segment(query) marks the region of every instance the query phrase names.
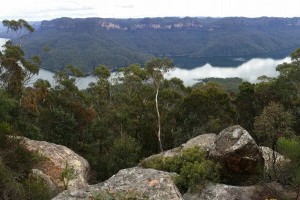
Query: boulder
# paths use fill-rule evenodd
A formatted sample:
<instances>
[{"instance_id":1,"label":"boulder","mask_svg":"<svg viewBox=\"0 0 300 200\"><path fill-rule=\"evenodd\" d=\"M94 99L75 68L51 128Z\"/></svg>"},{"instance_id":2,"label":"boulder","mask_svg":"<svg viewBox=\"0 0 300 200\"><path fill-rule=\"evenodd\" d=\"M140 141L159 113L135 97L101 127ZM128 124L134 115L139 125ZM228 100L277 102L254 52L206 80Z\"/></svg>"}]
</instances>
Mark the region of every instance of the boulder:
<instances>
[{"instance_id":1,"label":"boulder","mask_svg":"<svg viewBox=\"0 0 300 200\"><path fill-rule=\"evenodd\" d=\"M215 141L217 137L217 135L212 133L208 133L210 134L203 134L193 138L189 140L185 143L181 145L183 151L184 150L188 148L197 147L198 147L204 151L208 152L213 146Z\"/></svg>"},{"instance_id":2,"label":"boulder","mask_svg":"<svg viewBox=\"0 0 300 200\"><path fill-rule=\"evenodd\" d=\"M185 143L183 144L179 147L162 152L158 154L153 155L143 160L139 165L143 165L143 163L151 160L161 156L164 157L172 157L180 155L183 150L194 147L198 147L204 151L206 151L208 154L209 149L214 145L214 142L217 136L216 135L216 134L211 133L209 134L203 134L193 138L189 140Z\"/></svg>"},{"instance_id":3,"label":"boulder","mask_svg":"<svg viewBox=\"0 0 300 200\"><path fill-rule=\"evenodd\" d=\"M222 184L208 184L202 191L198 192L191 190L187 190L189 191L182 196L186 200L254 200L263 199L261 200L270 199L295 199L297 194L293 191L290 191L283 188L280 184L275 182L270 182L272 183L267 183L262 185L242 186L234 186Z\"/></svg>"},{"instance_id":4,"label":"boulder","mask_svg":"<svg viewBox=\"0 0 300 200\"><path fill-rule=\"evenodd\" d=\"M65 189L65 185L61 180L62 171L66 170L66 164L68 169L73 169L73 177L69 181L67 188L72 190L81 188L87 185L89 176L90 167L88 162L82 157L76 154L75 152L64 146L55 144L48 142L31 140L27 138L23 137L19 137L22 143L28 150L36 152L44 158L39 162L32 171L32 175L42 178L47 183L49 183L49 187L53 190L53 186L55 186L57 193Z\"/></svg>"},{"instance_id":5,"label":"boulder","mask_svg":"<svg viewBox=\"0 0 300 200\"><path fill-rule=\"evenodd\" d=\"M172 180L172 173L164 172L152 169L146 169L138 167L129 168L121 170L115 175L106 181L95 185L90 185L77 191L73 191L67 190L61 193L52 200L79 200L102 199L114 199L118 200L125 199L134 199L165 200L183 200L182 196Z\"/></svg>"},{"instance_id":6,"label":"boulder","mask_svg":"<svg viewBox=\"0 0 300 200\"><path fill-rule=\"evenodd\" d=\"M262 154L257 144L246 130L240 126L236 125L225 129L219 133L214 144L209 153L209 157L217 161L221 164L222 168L223 175L231 177L237 175L243 175L243 177L247 179L247 175L257 175L263 165L264 161Z\"/></svg>"},{"instance_id":7,"label":"boulder","mask_svg":"<svg viewBox=\"0 0 300 200\"><path fill-rule=\"evenodd\" d=\"M264 163L265 171L267 172L271 170L272 170L274 161L273 156L273 151L271 148L262 146L260 148L262 152L263 157L265 162ZM275 169L280 172L280 171L284 170L285 167L290 163L290 159L285 158L284 156L279 153L275 151Z\"/></svg>"}]
</instances>

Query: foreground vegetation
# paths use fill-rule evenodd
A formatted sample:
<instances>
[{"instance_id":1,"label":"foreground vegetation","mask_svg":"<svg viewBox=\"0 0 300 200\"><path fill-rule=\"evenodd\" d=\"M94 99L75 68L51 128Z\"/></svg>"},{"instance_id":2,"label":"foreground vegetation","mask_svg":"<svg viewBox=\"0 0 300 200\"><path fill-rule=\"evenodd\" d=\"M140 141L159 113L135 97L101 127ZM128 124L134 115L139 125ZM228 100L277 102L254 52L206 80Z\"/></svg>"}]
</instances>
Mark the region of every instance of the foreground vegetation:
<instances>
[{"instance_id":1,"label":"foreground vegetation","mask_svg":"<svg viewBox=\"0 0 300 200\"><path fill-rule=\"evenodd\" d=\"M218 182L220 179L220 170L221 166L219 164L207 159L206 158L206 152L202 151L199 147L192 147L194 148L189 148L185 150L179 155L172 157L168 157L158 156L154 158L149 160L145 160L141 162L141 166L147 168L151 168L170 172L174 172L178 174L175 178L175 182L178 188L184 193L190 188L199 190L205 186L209 182Z\"/></svg>"},{"instance_id":2,"label":"foreground vegetation","mask_svg":"<svg viewBox=\"0 0 300 200\"><path fill-rule=\"evenodd\" d=\"M98 176L96 181L105 180L122 168L135 166L141 159L158 152L178 146L190 138L203 133L213 132L217 133L230 125L239 124L249 131L259 144L263 144L281 152L292 160L290 168L286 171L293 175L285 177L285 184L295 187L300 189L300 158L298 153L300 149L299 137L300 131L300 50L295 51L292 55L292 62L280 64L277 68L279 76L275 78L261 77L259 83L254 84L247 82L241 83L237 92L228 92L219 84L209 81L197 84L193 87L186 87L180 79L174 78L168 80L164 79L163 74L172 68L173 64L169 59L154 58L142 66L134 64L127 67L119 69L119 76L113 78L110 71L107 67L102 65L95 68L94 74L97 78L97 82L93 83L85 90L79 90L75 83L75 79L68 75L81 76L81 72L70 65L67 70L56 73L55 78L56 83L52 88L46 80L37 80L31 87L26 84L32 75L38 72L40 62L38 58L26 59L23 50L18 45L8 42L5 46L4 52L0 54L1 79L0 98L0 197L4 199L15 199L36 198L29 195L43 191L43 184L38 184L27 176L28 172L35 161L34 156L20 147L17 141L8 140L6 135L21 135L32 139L49 141L69 147L87 159ZM178 180L185 187L189 186L194 180L186 180L186 173L198 173L199 165L212 166L213 163L202 162L195 164L177 164L182 167L178 172L182 178ZM8 26L15 29L26 28L26 22L16 22L18 26ZM211 173L204 171L202 176L199 180L210 178ZM279 175L275 173L270 179L279 181ZM210 166L203 169L211 170ZM20 155L20 159L15 158Z\"/></svg>"}]
</instances>

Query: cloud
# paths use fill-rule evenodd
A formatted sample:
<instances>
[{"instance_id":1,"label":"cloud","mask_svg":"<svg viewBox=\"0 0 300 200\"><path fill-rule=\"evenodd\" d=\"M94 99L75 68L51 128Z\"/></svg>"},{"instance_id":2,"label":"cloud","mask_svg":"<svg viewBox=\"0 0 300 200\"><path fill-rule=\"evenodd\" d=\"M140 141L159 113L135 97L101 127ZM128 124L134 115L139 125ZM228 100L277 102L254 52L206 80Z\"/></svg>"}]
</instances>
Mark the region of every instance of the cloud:
<instances>
[{"instance_id":1,"label":"cloud","mask_svg":"<svg viewBox=\"0 0 300 200\"><path fill-rule=\"evenodd\" d=\"M299 16L300 0L287 0L283 1L265 0L264 1L258 0L247 1L235 0L184 0L186 1L178 0L153 0L149 1L141 0L65 0L21 0L12 0L1 2L0 15L0 19L10 19L23 18L27 20L46 20L61 17L112 17L121 18L144 17L153 17L176 16L182 17L187 16L208 16L215 17L234 16L257 17L263 16L292 17Z\"/></svg>"},{"instance_id":2,"label":"cloud","mask_svg":"<svg viewBox=\"0 0 300 200\"><path fill-rule=\"evenodd\" d=\"M120 8L131 9L135 7L133 4L129 4L131 5L117 5L114 7Z\"/></svg>"},{"instance_id":3,"label":"cloud","mask_svg":"<svg viewBox=\"0 0 300 200\"><path fill-rule=\"evenodd\" d=\"M61 17L76 17L79 15L85 17L97 16L96 5L95 1L91 1L87 3L86 1L70 0L57 1L49 0L44 0L40 1L36 0L25 0L21 3L16 0L11 0L8 2L1 2L1 6L0 19L15 19L22 18L29 21L34 20L44 20L56 18Z\"/></svg>"}]
</instances>

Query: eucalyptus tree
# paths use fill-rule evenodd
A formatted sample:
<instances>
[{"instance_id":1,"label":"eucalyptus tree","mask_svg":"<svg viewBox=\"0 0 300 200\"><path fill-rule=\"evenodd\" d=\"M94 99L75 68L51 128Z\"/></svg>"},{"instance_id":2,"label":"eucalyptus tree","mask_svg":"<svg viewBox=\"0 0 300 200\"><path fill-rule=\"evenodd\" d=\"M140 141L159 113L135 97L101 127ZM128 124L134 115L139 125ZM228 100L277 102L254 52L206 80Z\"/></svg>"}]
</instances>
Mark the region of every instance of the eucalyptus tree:
<instances>
[{"instance_id":1,"label":"eucalyptus tree","mask_svg":"<svg viewBox=\"0 0 300 200\"><path fill-rule=\"evenodd\" d=\"M156 91L155 96L155 102L157 117L157 137L160 151L163 151L163 148L161 138L161 119L160 112L159 108L158 97L160 90L161 85L164 79L164 74L171 70L174 66L172 61L170 59L166 58L153 58L145 64L145 67L150 78L154 86Z\"/></svg>"},{"instance_id":2,"label":"eucalyptus tree","mask_svg":"<svg viewBox=\"0 0 300 200\"><path fill-rule=\"evenodd\" d=\"M33 75L38 73L41 63L39 57L35 56L29 59L25 59L25 54L20 45L14 44L10 40L4 45L4 49L3 53L0 53L0 79L3 86L10 94L14 96L21 97L24 88L24 84L30 80ZM16 32L24 29L29 32L33 32L34 30L26 21L22 20L14 21L16 20L4 20L2 24L8 28L8 29Z\"/></svg>"},{"instance_id":3,"label":"eucalyptus tree","mask_svg":"<svg viewBox=\"0 0 300 200\"><path fill-rule=\"evenodd\" d=\"M264 108L261 114L255 118L254 127L254 133L260 144L268 146L272 149L272 159L273 163L272 164L273 168L274 178L277 178L276 171L276 153L275 153L277 146L278 141L280 137L289 137L293 136L294 132L293 127L294 121L295 119L291 112L285 110L283 106L279 104L274 102L270 102L270 104Z\"/></svg>"},{"instance_id":4,"label":"eucalyptus tree","mask_svg":"<svg viewBox=\"0 0 300 200\"><path fill-rule=\"evenodd\" d=\"M183 106L185 118L183 126L188 130L187 133L192 137L201 133L208 132L217 132L228 126L235 124L235 111L232 104L229 94L218 84L211 82L207 83L207 84L194 88L189 95L185 97Z\"/></svg>"},{"instance_id":5,"label":"eucalyptus tree","mask_svg":"<svg viewBox=\"0 0 300 200\"><path fill-rule=\"evenodd\" d=\"M253 84L249 82L243 82L239 87L239 91L235 100L236 107L237 113L237 120L240 125L250 132L252 132L253 128L254 119L256 115L256 112L255 107L256 109L255 100L255 94L254 90L255 84Z\"/></svg>"},{"instance_id":6,"label":"eucalyptus tree","mask_svg":"<svg viewBox=\"0 0 300 200\"><path fill-rule=\"evenodd\" d=\"M20 20L3 20L2 22L3 26L7 28L7 34L9 34L9 32L12 32L13 35L11 36L14 37L16 41L18 37L18 45L21 47L24 42L25 36L29 34L27 33L31 33L35 31L35 29L26 21L22 19L18 19Z\"/></svg>"},{"instance_id":7,"label":"eucalyptus tree","mask_svg":"<svg viewBox=\"0 0 300 200\"><path fill-rule=\"evenodd\" d=\"M286 108L290 109L293 113L296 119L295 129L299 134L300 130L300 49L295 50L291 55L291 59L292 59L290 63L285 63L278 65L276 69L279 73L279 75L276 80L274 84L277 93L278 99L284 106Z\"/></svg>"}]
</instances>

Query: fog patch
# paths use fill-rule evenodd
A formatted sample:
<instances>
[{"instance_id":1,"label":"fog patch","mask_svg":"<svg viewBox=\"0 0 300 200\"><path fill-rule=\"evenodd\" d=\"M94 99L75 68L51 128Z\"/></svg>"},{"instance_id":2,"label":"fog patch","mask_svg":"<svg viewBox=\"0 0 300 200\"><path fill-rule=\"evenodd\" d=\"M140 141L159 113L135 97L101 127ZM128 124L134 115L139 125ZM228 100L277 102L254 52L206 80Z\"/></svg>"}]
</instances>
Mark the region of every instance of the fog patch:
<instances>
[{"instance_id":1,"label":"fog patch","mask_svg":"<svg viewBox=\"0 0 300 200\"><path fill-rule=\"evenodd\" d=\"M278 76L278 72L276 70L276 66L282 63L291 61L291 57L287 57L283 59L276 60L269 58L265 59L259 58L255 58L248 61L244 63L237 67L217 67L213 66L208 63L203 66L190 70L178 68L168 73L166 78L170 78L175 77L179 78L183 81L185 85L192 85L197 82L198 79L210 77L226 78L233 77L239 77L247 81L255 83L258 77L264 75L271 77L275 77Z\"/></svg>"},{"instance_id":2,"label":"fog patch","mask_svg":"<svg viewBox=\"0 0 300 200\"><path fill-rule=\"evenodd\" d=\"M2 53L4 49L3 45L4 47L5 44L9 39L4 38L0 38L0 50Z\"/></svg>"},{"instance_id":3,"label":"fog patch","mask_svg":"<svg viewBox=\"0 0 300 200\"><path fill-rule=\"evenodd\" d=\"M210 77L228 78L231 77L239 77L247 81L255 83L258 77L264 75L271 77L275 77L279 74L276 70L276 66L285 62L290 62L292 58L288 57L287 58L276 60L270 58L266 59L256 58L252 59L245 63L237 67L215 67L209 64L190 70L178 68L168 73L166 76L167 79L174 77L180 78L184 83L185 85L190 86L197 82L198 79ZM53 78L54 73L44 69L40 69L39 74L33 78L33 82L39 78L48 80L53 87L55 85L55 81ZM88 76L84 78L76 78L76 84L80 89L84 89L88 87L89 83L96 82L96 78L93 76ZM113 77L115 78L117 74L112 73Z\"/></svg>"}]
</instances>

